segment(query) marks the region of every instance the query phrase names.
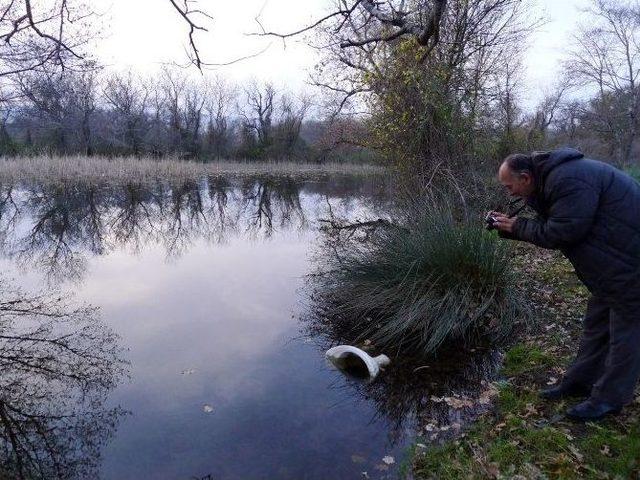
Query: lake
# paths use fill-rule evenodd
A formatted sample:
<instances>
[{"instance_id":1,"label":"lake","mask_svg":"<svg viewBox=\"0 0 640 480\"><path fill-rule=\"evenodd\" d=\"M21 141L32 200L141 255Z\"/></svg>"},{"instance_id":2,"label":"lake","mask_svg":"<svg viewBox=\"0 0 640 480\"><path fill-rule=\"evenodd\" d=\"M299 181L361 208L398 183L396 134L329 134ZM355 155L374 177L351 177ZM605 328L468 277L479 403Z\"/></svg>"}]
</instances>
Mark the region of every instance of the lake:
<instances>
[{"instance_id":1,"label":"lake","mask_svg":"<svg viewBox=\"0 0 640 480\"><path fill-rule=\"evenodd\" d=\"M481 351L473 361L442 360L408 369L398 361L373 384L359 383L344 376L325 361L324 350L340 341L310 327L309 278L322 251L323 220L353 221L386 216L394 196L393 182L386 176L323 175L312 178L260 175L233 178L216 176L179 182L160 181L0 184L0 248L4 290L0 305L13 323L0 329L0 358L3 367L0 421L4 474L22 478L186 479L256 479L397 478L409 446L418 439L437 441L437 433L461 428L466 413L454 400L480 388L495 362L495 354Z\"/></svg>"}]
</instances>

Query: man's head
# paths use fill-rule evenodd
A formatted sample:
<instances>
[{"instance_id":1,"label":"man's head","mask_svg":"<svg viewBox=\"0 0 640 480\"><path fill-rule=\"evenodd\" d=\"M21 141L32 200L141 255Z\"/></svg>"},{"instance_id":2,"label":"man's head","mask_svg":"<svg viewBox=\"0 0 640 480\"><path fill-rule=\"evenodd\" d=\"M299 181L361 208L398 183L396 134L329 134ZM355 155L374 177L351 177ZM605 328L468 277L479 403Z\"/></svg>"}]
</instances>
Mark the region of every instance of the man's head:
<instances>
[{"instance_id":1,"label":"man's head","mask_svg":"<svg viewBox=\"0 0 640 480\"><path fill-rule=\"evenodd\" d=\"M505 158L498 171L498 181L509 191L510 195L524 198L528 197L534 193L536 188L533 170L533 160L531 155L519 154L512 154Z\"/></svg>"}]
</instances>

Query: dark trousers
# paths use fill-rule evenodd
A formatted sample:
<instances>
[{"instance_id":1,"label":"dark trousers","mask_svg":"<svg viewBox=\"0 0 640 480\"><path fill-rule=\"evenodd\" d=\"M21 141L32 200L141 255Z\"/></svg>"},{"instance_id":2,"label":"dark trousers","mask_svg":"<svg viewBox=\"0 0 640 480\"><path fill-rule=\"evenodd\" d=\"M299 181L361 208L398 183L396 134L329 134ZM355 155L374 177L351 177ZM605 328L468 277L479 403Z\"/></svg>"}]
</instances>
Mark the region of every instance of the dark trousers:
<instances>
[{"instance_id":1,"label":"dark trousers","mask_svg":"<svg viewBox=\"0 0 640 480\"><path fill-rule=\"evenodd\" d=\"M583 331L576 357L564 376L563 384L577 384L591 387L591 398L615 405L623 405L632 401L634 390L640 376L640 302L622 303L609 301L593 296L589 300L583 324Z\"/></svg>"}]
</instances>

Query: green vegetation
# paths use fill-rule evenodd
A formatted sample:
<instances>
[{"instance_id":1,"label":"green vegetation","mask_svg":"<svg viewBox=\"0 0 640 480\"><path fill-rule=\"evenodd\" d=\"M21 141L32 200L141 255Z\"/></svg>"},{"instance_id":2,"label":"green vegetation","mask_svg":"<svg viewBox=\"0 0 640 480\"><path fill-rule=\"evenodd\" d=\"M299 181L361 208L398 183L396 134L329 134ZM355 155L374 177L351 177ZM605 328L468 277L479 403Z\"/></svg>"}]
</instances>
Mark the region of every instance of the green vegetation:
<instances>
[{"instance_id":1,"label":"green vegetation","mask_svg":"<svg viewBox=\"0 0 640 480\"><path fill-rule=\"evenodd\" d=\"M515 346L506 352L505 361L503 369L503 374L507 376L514 376L533 371L550 367L555 364L554 359L549 357L539 346L522 344Z\"/></svg>"},{"instance_id":2,"label":"green vegetation","mask_svg":"<svg viewBox=\"0 0 640 480\"><path fill-rule=\"evenodd\" d=\"M502 375L509 378L497 383L499 394L494 406L461 436L442 445L414 453L414 473L416 478L431 479L543 478L558 479L627 479L640 478L640 396L618 416L597 423L579 424L568 421L563 414L571 402L549 402L538 397L538 391L558 379L569 356L573 354L580 328L576 318L583 309L586 295L582 292L563 302L558 300L567 295L566 287L575 283L575 276L567 267L568 263L556 254L529 250L520 256L520 269L526 276L527 289L537 309L536 314L543 320L539 329L526 335L505 353Z\"/></svg>"},{"instance_id":3,"label":"green vegetation","mask_svg":"<svg viewBox=\"0 0 640 480\"><path fill-rule=\"evenodd\" d=\"M601 424L578 425L557 419L567 404L563 403L551 405L539 399L535 391L525 386L509 383L502 387L493 413L476 423L463 437L415 455L415 473L418 478L455 479L513 478L516 474L528 478L588 479L611 478L632 479L640 475L640 423L637 416L628 418L627 421L609 420Z\"/></svg>"},{"instance_id":4,"label":"green vegetation","mask_svg":"<svg viewBox=\"0 0 640 480\"><path fill-rule=\"evenodd\" d=\"M509 245L499 240L495 234L478 227L478 219L464 216L457 218L449 203L431 198L423 201L415 201L402 210L398 226L386 223L378 228L364 241L355 240L341 245L341 250L331 257L327 266L331 274L320 278L322 289L331 304L331 314L347 320L347 328L358 335L360 340L369 339L385 352L408 351L426 354L433 352L444 342L476 340L480 337L489 337L495 340L503 339L516 322L529 318L525 299L516 286Z\"/></svg>"}]
</instances>

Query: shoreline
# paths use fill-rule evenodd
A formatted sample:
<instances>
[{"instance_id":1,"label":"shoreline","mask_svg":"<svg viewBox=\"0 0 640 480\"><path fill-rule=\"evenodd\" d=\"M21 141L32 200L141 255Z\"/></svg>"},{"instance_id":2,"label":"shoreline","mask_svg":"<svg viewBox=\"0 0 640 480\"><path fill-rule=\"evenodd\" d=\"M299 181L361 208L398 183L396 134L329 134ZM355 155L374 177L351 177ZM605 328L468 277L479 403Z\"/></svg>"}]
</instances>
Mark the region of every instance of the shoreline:
<instances>
[{"instance_id":1,"label":"shoreline","mask_svg":"<svg viewBox=\"0 0 640 480\"><path fill-rule=\"evenodd\" d=\"M245 161L224 161L198 162L173 158L155 159L148 157L102 157L68 156L53 157L45 156L23 157L0 157L0 179L7 179L17 181L44 180L49 181L83 181L108 180L117 181L165 179L169 180L194 179L206 176L228 176L243 177L259 175L289 176L300 178L314 178L326 175L347 175L364 176L385 174L389 171L386 167L372 164L330 163L323 164L282 161L253 162Z\"/></svg>"}]
</instances>

